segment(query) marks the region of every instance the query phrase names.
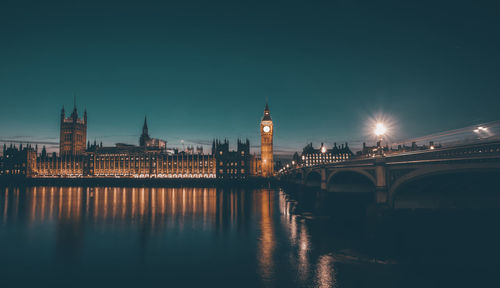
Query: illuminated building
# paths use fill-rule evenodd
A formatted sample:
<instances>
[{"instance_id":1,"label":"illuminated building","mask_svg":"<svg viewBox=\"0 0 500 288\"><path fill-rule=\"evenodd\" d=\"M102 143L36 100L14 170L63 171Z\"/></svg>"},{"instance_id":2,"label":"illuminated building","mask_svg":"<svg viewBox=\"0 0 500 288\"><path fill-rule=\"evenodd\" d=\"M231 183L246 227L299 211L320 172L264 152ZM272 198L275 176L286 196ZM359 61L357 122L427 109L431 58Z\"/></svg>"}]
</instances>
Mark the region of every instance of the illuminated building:
<instances>
[{"instance_id":1,"label":"illuminated building","mask_svg":"<svg viewBox=\"0 0 500 288\"><path fill-rule=\"evenodd\" d=\"M164 150L166 149L167 142L164 140L159 139L155 138L152 138L149 136L147 122L146 117L145 117L143 126L142 133L139 140L139 144L141 147L145 147L149 149L153 149Z\"/></svg>"},{"instance_id":2,"label":"illuminated building","mask_svg":"<svg viewBox=\"0 0 500 288\"><path fill-rule=\"evenodd\" d=\"M35 160L36 160L36 153L34 149L29 145L23 147L22 143L18 148L11 145L8 149L4 143L2 158L1 156L0 161L0 175L19 176L26 176L31 177L33 168L28 164Z\"/></svg>"},{"instance_id":3,"label":"illuminated building","mask_svg":"<svg viewBox=\"0 0 500 288\"><path fill-rule=\"evenodd\" d=\"M31 177L113 177L136 178L216 178L215 159L214 155L204 155L200 149L198 154L182 152L170 153L166 150L166 141L151 138L148 133L147 123L145 118L142 134L139 141L140 146L119 143L114 147L103 147L97 144L89 145L86 152L81 155L57 155L48 156L43 154L28 163L31 168Z\"/></svg>"},{"instance_id":4,"label":"illuminated building","mask_svg":"<svg viewBox=\"0 0 500 288\"><path fill-rule=\"evenodd\" d=\"M91 154L89 157L89 169L91 174L98 177L115 176L142 178L216 178L215 163L215 158L211 155L188 155L184 153L179 153L175 155L168 155L163 153L155 154L139 153L141 154Z\"/></svg>"},{"instance_id":5,"label":"illuminated building","mask_svg":"<svg viewBox=\"0 0 500 288\"><path fill-rule=\"evenodd\" d=\"M8 149L4 146L3 155L0 159L0 174L7 175L17 175L33 178L69 178L92 177L131 178L209 178L232 179L245 179L251 176L271 176L273 172L272 140L273 128L272 122L267 104L261 124L262 134L262 154L260 158L250 154L250 140L242 141L238 139L236 151L229 151L229 141L213 140L211 154L203 154L203 147L188 147L180 152L178 149L167 148L167 141L150 137L146 118L145 118L138 146L129 144L119 143L111 147L103 147L102 142L98 145L96 141L91 145L89 141L85 150L87 115L85 111L83 119L78 118L76 105L69 119L65 117L64 108L61 113L61 126L60 153L48 155L44 147L41 153L31 147L19 148L12 147Z\"/></svg>"},{"instance_id":6,"label":"illuminated building","mask_svg":"<svg viewBox=\"0 0 500 288\"><path fill-rule=\"evenodd\" d=\"M298 164L299 163L306 166L310 166L322 164L339 162L348 160L352 158L353 154L349 147L347 142L343 144L339 148L335 142L333 148L329 149L322 143L320 149L315 149L311 143L304 147L301 156L298 160Z\"/></svg>"},{"instance_id":7,"label":"illuminated building","mask_svg":"<svg viewBox=\"0 0 500 288\"><path fill-rule=\"evenodd\" d=\"M87 125L87 114L85 110L83 119L79 118L77 110L76 105L75 105L70 117L66 118L65 113L64 106L61 111L60 128L60 155L80 155L84 153L86 147Z\"/></svg>"},{"instance_id":8,"label":"illuminated building","mask_svg":"<svg viewBox=\"0 0 500 288\"><path fill-rule=\"evenodd\" d=\"M211 155L189 155L181 152L175 155L169 155L165 153L160 153L134 152L127 150L119 152L115 151L111 153L105 150L99 150L95 152L89 152L85 155L77 156L67 156L37 157L27 166L31 167L31 177L114 177L137 178L216 178L215 163L215 158Z\"/></svg>"},{"instance_id":9,"label":"illuminated building","mask_svg":"<svg viewBox=\"0 0 500 288\"><path fill-rule=\"evenodd\" d=\"M229 151L229 143L226 139L222 142L218 140L214 140L212 146L212 155L215 155L217 163L216 165L217 173L217 178L228 179L245 179L251 174L250 165L251 160L249 139L244 142L238 139L236 151Z\"/></svg>"},{"instance_id":10,"label":"illuminated building","mask_svg":"<svg viewBox=\"0 0 500 288\"><path fill-rule=\"evenodd\" d=\"M250 174L253 175L262 175L262 162L260 157L255 155L252 155L250 159Z\"/></svg>"},{"instance_id":11,"label":"illuminated building","mask_svg":"<svg viewBox=\"0 0 500 288\"><path fill-rule=\"evenodd\" d=\"M264 115L261 121L260 127L261 135L261 162L262 176L267 177L272 176L274 173L273 150L273 124L270 113L269 108L267 102L264 111Z\"/></svg>"},{"instance_id":12,"label":"illuminated building","mask_svg":"<svg viewBox=\"0 0 500 288\"><path fill-rule=\"evenodd\" d=\"M61 128L60 155L54 154L48 155L44 147L41 154L30 147L8 148L4 147L3 155L0 161L0 174L7 175L17 175L33 178L51 178L94 177L131 178L205 178L244 179L253 174L250 164L253 158L250 154L250 145L248 139L245 142L238 140L236 151L229 151L229 144L226 140L222 142L213 140L212 155L203 154L203 147L189 147L184 151L166 148L166 141L149 137L147 123L145 119L139 142L140 146L119 143L112 147L105 147L96 143L87 145L87 149L82 151L85 141L87 117L85 112L83 120L78 118L76 106L70 118L65 118L63 109L61 117Z\"/></svg>"}]
</instances>

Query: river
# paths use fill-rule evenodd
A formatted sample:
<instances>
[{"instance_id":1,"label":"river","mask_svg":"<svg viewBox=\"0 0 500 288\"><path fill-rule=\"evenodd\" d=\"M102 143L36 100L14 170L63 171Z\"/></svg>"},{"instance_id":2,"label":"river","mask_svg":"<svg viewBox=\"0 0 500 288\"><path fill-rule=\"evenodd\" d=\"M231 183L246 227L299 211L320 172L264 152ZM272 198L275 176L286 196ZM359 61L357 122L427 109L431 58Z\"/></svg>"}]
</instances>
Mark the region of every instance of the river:
<instances>
[{"instance_id":1,"label":"river","mask_svg":"<svg viewBox=\"0 0 500 288\"><path fill-rule=\"evenodd\" d=\"M341 199L321 192L274 189L200 188L30 187L0 188L0 287L282 287L413 287L478 286L491 284L498 269L499 243L497 214L483 211L478 213L400 212L379 216L367 216L367 197Z\"/></svg>"}]
</instances>

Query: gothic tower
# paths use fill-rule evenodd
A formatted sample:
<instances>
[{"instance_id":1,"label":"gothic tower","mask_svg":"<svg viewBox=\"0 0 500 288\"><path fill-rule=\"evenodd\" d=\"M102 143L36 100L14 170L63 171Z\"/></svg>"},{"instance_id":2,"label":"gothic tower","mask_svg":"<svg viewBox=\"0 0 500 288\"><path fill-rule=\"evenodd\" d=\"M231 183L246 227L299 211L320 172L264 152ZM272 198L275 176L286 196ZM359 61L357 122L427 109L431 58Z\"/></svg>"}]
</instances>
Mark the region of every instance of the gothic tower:
<instances>
[{"instance_id":1,"label":"gothic tower","mask_svg":"<svg viewBox=\"0 0 500 288\"><path fill-rule=\"evenodd\" d=\"M146 116L144 119L143 129L142 127L142 133L139 140L139 145L143 147L147 146L147 144L150 140L150 136L149 136L147 123Z\"/></svg>"},{"instance_id":2,"label":"gothic tower","mask_svg":"<svg viewBox=\"0 0 500 288\"><path fill-rule=\"evenodd\" d=\"M260 127L261 135L261 154L262 176L267 177L272 176L274 171L273 152L273 123L270 114L269 108L267 102L264 111L264 115L261 121Z\"/></svg>"},{"instance_id":3,"label":"gothic tower","mask_svg":"<svg viewBox=\"0 0 500 288\"><path fill-rule=\"evenodd\" d=\"M66 118L65 115L64 107L62 108L60 122L60 155L80 155L84 153L86 148L87 124L87 113L88 112L84 111L83 119L78 117L77 109L75 105L70 117Z\"/></svg>"}]
</instances>

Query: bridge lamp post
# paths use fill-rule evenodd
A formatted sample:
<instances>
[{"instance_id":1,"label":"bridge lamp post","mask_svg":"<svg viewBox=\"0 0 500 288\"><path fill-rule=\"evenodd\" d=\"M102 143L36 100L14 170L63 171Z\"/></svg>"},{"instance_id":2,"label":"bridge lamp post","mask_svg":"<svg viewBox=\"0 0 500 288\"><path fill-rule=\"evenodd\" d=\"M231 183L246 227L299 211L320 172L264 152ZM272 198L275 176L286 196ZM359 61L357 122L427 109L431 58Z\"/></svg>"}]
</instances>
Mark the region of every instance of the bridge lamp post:
<instances>
[{"instance_id":1,"label":"bridge lamp post","mask_svg":"<svg viewBox=\"0 0 500 288\"><path fill-rule=\"evenodd\" d=\"M321 160L321 164L324 164L325 162L325 158L324 154L326 153L327 149L323 144L323 142L320 150L322 154Z\"/></svg>"},{"instance_id":2,"label":"bridge lamp post","mask_svg":"<svg viewBox=\"0 0 500 288\"><path fill-rule=\"evenodd\" d=\"M485 137L489 136L488 133L488 128L481 126L477 127L479 128L473 130L473 132L477 134L479 139L483 138L481 137L483 136L487 136Z\"/></svg>"},{"instance_id":3,"label":"bridge lamp post","mask_svg":"<svg viewBox=\"0 0 500 288\"><path fill-rule=\"evenodd\" d=\"M387 132L387 129L383 123L379 122L380 123L376 123L374 131L375 134L379 140L380 145L379 150L380 155L384 155L383 154L382 142L384 134Z\"/></svg>"}]
</instances>

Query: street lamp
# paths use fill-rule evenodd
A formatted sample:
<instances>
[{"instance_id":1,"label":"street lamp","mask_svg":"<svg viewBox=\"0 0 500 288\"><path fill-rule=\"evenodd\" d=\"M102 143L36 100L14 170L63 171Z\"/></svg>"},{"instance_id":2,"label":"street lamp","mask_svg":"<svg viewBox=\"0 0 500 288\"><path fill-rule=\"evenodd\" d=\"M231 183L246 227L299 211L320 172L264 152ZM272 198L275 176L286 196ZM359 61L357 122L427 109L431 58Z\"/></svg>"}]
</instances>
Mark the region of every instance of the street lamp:
<instances>
[{"instance_id":1,"label":"street lamp","mask_svg":"<svg viewBox=\"0 0 500 288\"><path fill-rule=\"evenodd\" d=\"M374 131L375 135L382 138L383 136L387 131L387 129L384 124L379 122L379 123L376 124Z\"/></svg>"},{"instance_id":2,"label":"street lamp","mask_svg":"<svg viewBox=\"0 0 500 288\"><path fill-rule=\"evenodd\" d=\"M380 155L383 155L383 151L382 144L383 137L387 130L386 126L382 122L378 122L375 126L374 133L377 137L379 140L378 147Z\"/></svg>"},{"instance_id":3,"label":"street lamp","mask_svg":"<svg viewBox=\"0 0 500 288\"><path fill-rule=\"evenodd\" d=\"M473 130L473 132L477 134L479 139L487 137L491 135L489 132L487 127L480 126Z\"/></svg>"}]
</instances>

